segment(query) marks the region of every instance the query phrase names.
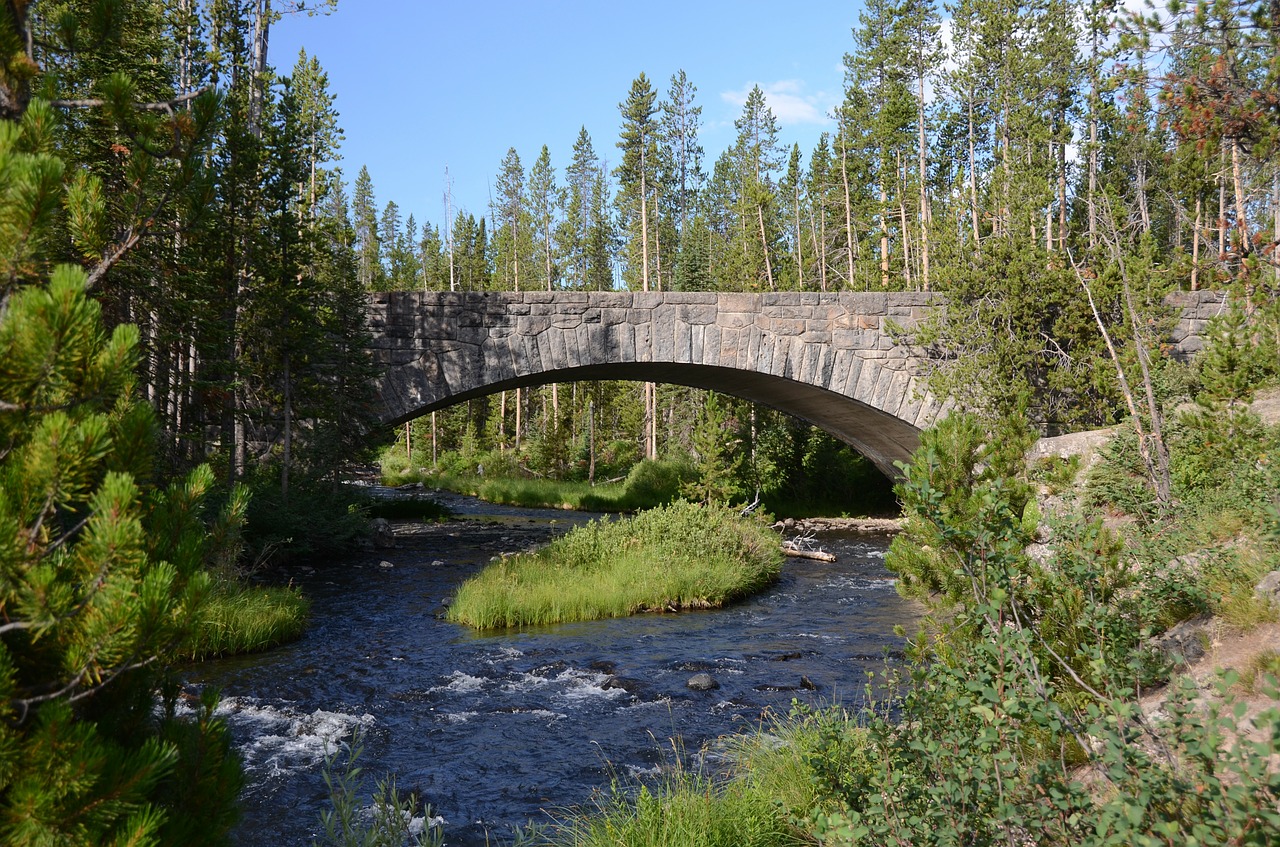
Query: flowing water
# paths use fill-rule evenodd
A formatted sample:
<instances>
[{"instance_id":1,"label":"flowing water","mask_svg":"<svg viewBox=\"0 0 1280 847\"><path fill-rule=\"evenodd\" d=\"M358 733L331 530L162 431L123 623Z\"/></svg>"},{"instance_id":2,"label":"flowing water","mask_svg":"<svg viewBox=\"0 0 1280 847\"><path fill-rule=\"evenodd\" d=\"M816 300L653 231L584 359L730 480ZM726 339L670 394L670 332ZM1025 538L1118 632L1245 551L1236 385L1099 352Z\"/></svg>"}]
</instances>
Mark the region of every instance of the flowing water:
<instances>
[{"instance_id":1,"label":"flowing water","mask_svg":"<svg viewBox=\"0 0 1280 847\"><path fill-rule=\"evenodd\" d=\"M419 793L445 821L446 844L467 846L509 840L513 826L546 822L569 807L586 803L613 779L656 775L677 747L692 753L721 735L759 726L766 713L786 714L792 701L859 703L868 671L878 670L902 648L893 626L913 620L915 613L897 594L883 563L887 538L827 532L816 539L839 558L834 564L788 558L780 581L769 591L725 610L655 615L481 635L437 617L457 585L497 552L515 551L586 518L561 512L513 509L455 500L466 520L422 529L393 551L298 570L294 578L313 599L312 625L302 640L270 652L200 665L189 673L190 687L217 686L248 776L237 843L253 847L311 844L327 799L323 778L323 757L359 731L365 740L361 766L371 775L395 774L399 788ZM721 687L702 693L685 684L700 671L711 674Z\"/></svg>"}]
</instances>

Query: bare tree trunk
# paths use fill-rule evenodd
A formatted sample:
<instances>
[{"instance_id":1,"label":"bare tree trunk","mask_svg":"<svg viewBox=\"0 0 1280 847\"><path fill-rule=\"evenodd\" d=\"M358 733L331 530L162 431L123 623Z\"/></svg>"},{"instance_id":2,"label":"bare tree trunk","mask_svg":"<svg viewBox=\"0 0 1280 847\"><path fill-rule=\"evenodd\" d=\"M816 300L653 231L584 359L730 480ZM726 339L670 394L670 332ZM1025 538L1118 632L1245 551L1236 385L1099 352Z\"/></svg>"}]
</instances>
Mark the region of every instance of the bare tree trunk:
<instances>
[{"instance_id":1,"label":"bare tree trunk","mask_svg":"<svg viewBox=\"0 0 1280 847\"><path fill-rule=\"evenodd\" d=\"M1242 257L1249 254L1252 247L1245 204L1245 192L1243 186L1239 139L1231 139L1232 176L1238 226L1240 239L1240 253Z\"/></svg>"},{"instance_id":2,"label":"bare tree trunk","mask_svg":"<svg viewBox=\"0 0 1280 847\"><path fill-rule=\"evenodd\" d=\"M1220 157L1220 166L1218 174L1219 196L1218 231L1219 253L1219 261L1225 260L1227 249L1227 242L1226 233L1227 229L1226 218L1226 181L1225 177L1226 161L1226 143L1224 139Z\"/></svg>"},{"instance_id":3,"label":"bare tree trunk","mask_svg":"<svg viewBox=\"0 0 1280 847\"><path fill-rule=\"evenodd\" d=\"M976 168L975 125L972 96L971 94L968 104L968 154L970 214L974 243L974 250L978 249L980 242L980 229L978 200L976 184Z\"/></svg>"},{"instance_id":4,"label":"bare tree trunk","mask_svg":"<svg viewBox=\"0 0 1280 847\"><path fill-rule=\"evenodd\" d=\"M1198 290L1199 257L1200 238L1202 222L1202 196L1198 190L1196 196L1195 216L1192 240L1192 264L1190 286L1192 291Z\"/></svg>"},{"instance_id":5,"label":"bare tree trunk","mask_svg":"<svg viewBox=\"0 0 1280 847\"><path fill-rule=\"evenodd\" d=\"M498 427L499 445L500 453L506 453L506 428L507 392L503 390L500 394L500 406Z\"/></svg>"},{"instance_id":6,"label":"bare tree trunk","mask_svg":"<svg viewBox=\"0 0 1280 847\"><path fill-rule=\"evenodd\" d=\"M1068 226L1067 207L1067 177L1066 144L1061 142L1058 146L1058 162L1059 166L1058 197L1059 204L1058 213L1058 232L1059 250L1063 251L1067 250L1067 230Z\"/></svg>"},{"instance_id":7,"label":"bare tree trunk","mask_svg":"<svg viewBox=\"0 0 1280 847\"><path fill-rule=\"evenodd\" d=\"M802 245L803 241L803 231L800 204L800 190L798 181L793 190L794 231L795 235L797 280L797 286L799 290L804 290L804 266Z\"/></svg>"},{"instance_id":8,"label":"bare tree trunk","mask_svg":"<svg viewBox=\"0 0 1280 847\"><path fill-rule=\"evenodd\" d=\"M882 287L887 288L889 284L889 242L887 222L888 218L887 193L884 180L882 174L879 186L880 192L880 224L881 228L880 247L880 266Z\"/></svg>"},{"instance_id":9,"label":"bare tree trunk","mask_svg":"<svg viewBox=\"0 0 1280 847\"><path fill-rule=\"evenodd\" d=\"M588 450L589 454L588 481L590 485L594 486L595 482L596 461L595 438L595 409L594 398L588 399Z\"/></svg>"},{"instance_id":10,"label":"bare tree trunk","mask_svg":"<svg viewBox=\"0 0 1280 847\"><path fill-rule=\"evenodd\" d=\"M763 218L763 208L762 204L757 204L757 214L763 254L766 272L766 276L770 291L776 290L772 272L767 239Z\"/></svg>"},{"instance_id":11,"label":"bare tree trunk","mask_svg":"<svg viewBox=\"0 0 1280 847\"><path fill-rule=\"evenodd\" d=\"M919 88L918 95L918 151L921 235L920 240L921 268L921 277L922 289L926 291L930 290L930 247L929 243L931 218L928 189L926 127L925 122L925 79L922 73L918 79Z\"/></svg>"},{"instance_id":12,"label":"bare tree trunk","mask_svg":"<svg viewBox=\"0 0 1280 847\"><path fill-rule=\"evenodd\" d=\"M432 454L432 463L433 469L438 466L437 425L437 413L433 411L431 414L431 432Z\"/></svg>"},{"instance_id":13,"label":"bare tree trunk","mask_svg":"<svg viewBox=\"0 0 1280 847\"><path fill-rule=\"evenodd\" d=\"M1075 266L1077 277L1085 292L1093 314L1107 347L1117 373L1117 378L1137 434L1140 455L1158 501L1162 507L1168 504L1170 495L1168 473L1167 456L1163 463L1163 474L1159 472L1156 458L1152 456L1151 447L1132 391L1127 380L1121 360L1102 319L1084 275L1079 268ZM1135 338L1135 343L1141 345L1140 340ZM1157 439L1157 444L1162 446L1163 442ZM1131 302L1129 312L1132 316Z\"/></svg>"},{"instance_id":14,"label":"bare tree trunk","mask_svg":"<svg viewBox=\"0 0 1280 847\"><path fill-rule=\"evenodd\" d=\"M292 455L292 385L290 356L287 350L283 353L282 363L283 377L283 436L281 478L281 495L283 504L288 505L290 474ZM406 423L406 429L410 424Z\"/></svg>"},{"instance_id":15,"label":"bare tree trunk","mask_svg":"<svg viewBox=\"0 0 1280 847\"><path fill-rule=\"evenodd\" d=\"M845 215L845 229L848 273L846 284L851 288L854 283L855 240L852 220L851 199L851 194L848 180L847 145L844 141L842 128L841 163L841 170Z\"/></svg>"},{"instance_id":16,"label":"bare tree trunk","mask_svg":"<svg viewBox=\"0 0 1280 847\"><path fill-rule=\"evenodd\" d=\"M1096 247L1098 227L1097 200L1098 162L1098 111L1100 99L1099 59L1100 43L1097 21L1093 19L1090 23L1091 34L1090 85L1089 111L1088 174L1087 205L1088 246L1091 251Z\"/></svg>"},{"instance_id":17,"label":"bare tree trunk","mask_svg":"<svg viewBox=\"0 0 1280 847\"><path fill-rule=\"evenodd\" d=\"M1273 241L1275 245L1275 250L1280 250L1280 169L1273 176L1272 203L1273 227ZM1280 288L1280 257L1273 252L1270 257L1274 265L1274 277L1276 284Z\"/></svg>"}]
</instances>

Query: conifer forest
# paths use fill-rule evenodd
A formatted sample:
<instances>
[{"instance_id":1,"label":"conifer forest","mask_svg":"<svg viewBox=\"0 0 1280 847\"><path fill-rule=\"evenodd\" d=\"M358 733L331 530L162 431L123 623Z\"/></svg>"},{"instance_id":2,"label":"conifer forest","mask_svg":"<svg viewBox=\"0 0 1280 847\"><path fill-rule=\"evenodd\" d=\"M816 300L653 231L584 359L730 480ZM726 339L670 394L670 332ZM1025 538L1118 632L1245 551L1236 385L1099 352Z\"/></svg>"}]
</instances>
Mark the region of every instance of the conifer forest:
<instances>
[{"instance_id":1,"label":"conifer forest","mask_svg":"<svg viewBox=\"0 0 1280 847\"><path fill-rule=\"evenodd\" d=\"M868 0L851 11L842 100L812 150L788 140L759 85L749 92L726 150L705 150L699 87L681 68L637 68L629 89L617 91L617 132L593 139L584 125L571 149L510 149L489 175L490 205L422 221L400 210L428 204L375 184L366 166L343 159L344 130L323 55L276 56L269 35L285 16L328 15L338 0L0 0L0 845L230 844L243 777L214 693L188 697L178 680L182 663L286 642L305 627L307 598L293 587L265 588L273 561L346 548L366 530L369 504L354 502L341 481L377 460L387 480L533 479L595 486L650 474L702 504L760 504L775 515L903 514L890 563L934 627L911 641L903 700L866 720L799 710L788 737L805 755L813 797L741 801L779 817L763 842L726 835L735 844L1273 844L1280 829L1280 777L1231 745L1235 724L1208 739L1231 754L1217 771L1205 750L1163 766L1121 700L1169 676L1150 665L1142 641L1191 616L1254 608L1237 590L1280 565L1280 435L1247 410L1256 393L1280 381L1280 4L1273 0L1171 0L1141 7L1103 0ZM474 399L390 430L379 429L365 310L371 291L932 291L947 302L909 338L934 357L928 386L956 409L893 482L841 441L773 409L679 385L603 381L529 387ZM1064 469L1020 464L1034 439L1109 427L1117 431L1099 467L1077 480L1082 511L1058 532L1056 567L1024 556L1050 509L1036 501ZM1225 305L1194 362L1174 361L1161 346L1173 317L1165 298L1176 291L1220 291ZM1237 565L1183 579L1126 561L1169 560L1209 546ZM564 843L659 843L611 839L580 821ZM1179 744L1204 729L1188 708L1173 713ZM1106 515L1138 526L1126 541L1089 521ZM1110 774L1110 791L1073 775L1091 761Z\"/></svg>"}]
</instances>

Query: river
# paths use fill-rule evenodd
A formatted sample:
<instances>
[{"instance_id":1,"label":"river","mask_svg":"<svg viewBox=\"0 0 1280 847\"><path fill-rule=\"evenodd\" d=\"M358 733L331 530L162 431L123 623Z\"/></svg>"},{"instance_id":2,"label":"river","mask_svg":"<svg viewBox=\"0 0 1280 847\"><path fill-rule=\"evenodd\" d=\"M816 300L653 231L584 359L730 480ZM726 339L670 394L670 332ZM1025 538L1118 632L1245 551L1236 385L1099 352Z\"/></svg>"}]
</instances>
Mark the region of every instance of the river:
<instances>
[{"instance_id":1,"label":"river","mask_svg":"<svg viewBox=\"0 0 1280 847\"><path fill-rule=\"evenodd\" d=\"M296 565L291 577L313 600L311 627L301 640L266 653L201 664L188 672L188 687L216 686L247 772L237 844L262 847L311 844L327 801L323 778L324 755L360 731L365 742L361 764L369 775L395 774L400 789L417 791L445 821L446 844L467 847L508 840L515 825L546 823L620 777L627 781L657 775L678 747L692 754L719 736L759 726L768 713L785 714L793 701L858 705L868 672L881 669L903 646L892 630L917 614L897 593L883 562L888 538L828 532L817 540L839 558L834 564L788 558L779 582L766 592L724 610L653 615L481 635L437 617L457 585L496 554L525 548L590 517L551 510L512 509L451 497L461 519L400 533L399 547L338 562ZM710 673L721 687L698 693L685 685L698 672Z\"/></svg>"}]
</instances>

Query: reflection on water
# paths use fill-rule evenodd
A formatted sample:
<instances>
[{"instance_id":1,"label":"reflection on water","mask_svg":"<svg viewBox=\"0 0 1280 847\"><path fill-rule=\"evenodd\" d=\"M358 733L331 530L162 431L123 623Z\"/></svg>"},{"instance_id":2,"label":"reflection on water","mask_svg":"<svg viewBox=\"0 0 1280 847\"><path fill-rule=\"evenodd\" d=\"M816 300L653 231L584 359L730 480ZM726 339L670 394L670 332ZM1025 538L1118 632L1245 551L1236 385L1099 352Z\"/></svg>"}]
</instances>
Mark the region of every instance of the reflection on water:
<instances>
[{"instance_id":1,"label":"reflection on water","mask_svg":"<svg viewBox=\"0 0 1280 847\"><path fill-rule=\"evenodd\" d=\"M840 558L834 563L788 559L780 582L766 593L726 610L636 617L479 636L436 616L456 585L492 554L520 541L505 523L447 531L410 549L390 551L391 569L372 557L320 568L301 582L313 599L313 625L301 641L262 655L209 663L191 670L191 685L216 685L246 765L248 784L238 842L253 847L311 843L326 799L321 770L324 756L358 729L365 736L364 771L373 776L394 772L400 788L419 792L447 822L446 843L466 846L509 837L510 828L586 801L615 774L653 774L668 757L672 738L692 752L718 736L756 726L768 712L786 714L792 701L857 703L867 676L902 646L892 629L914 617L883 565L887 539L827 534L817 539ZM715 676L719 689L695 693L685 683L699 671ZM510 509L520 521L566 520L565 514Z\"/></svg>"}]
</instances>

